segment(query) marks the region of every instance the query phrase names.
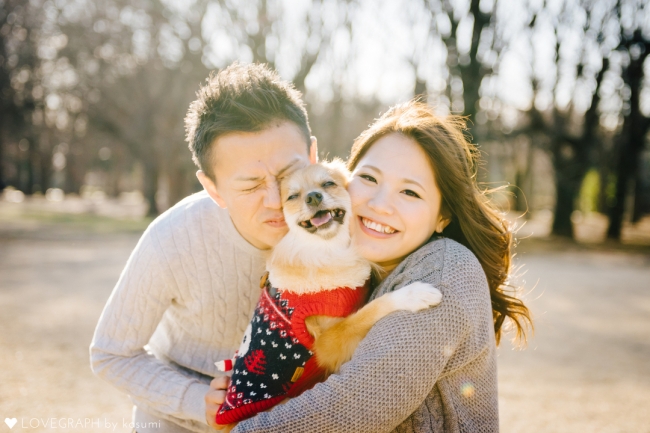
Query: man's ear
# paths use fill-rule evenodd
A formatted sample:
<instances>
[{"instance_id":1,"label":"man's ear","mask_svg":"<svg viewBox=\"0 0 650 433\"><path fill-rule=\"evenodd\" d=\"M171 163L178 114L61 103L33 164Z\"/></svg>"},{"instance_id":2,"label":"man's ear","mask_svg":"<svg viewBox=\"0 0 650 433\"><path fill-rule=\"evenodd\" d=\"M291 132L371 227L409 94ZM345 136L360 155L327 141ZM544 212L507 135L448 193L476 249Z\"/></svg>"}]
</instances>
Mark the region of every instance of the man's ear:
<instances>
[{"instance_id":1,"label":"man's ear","mask_svg":"<svg viewBox=\"0 0 650 433\"><path fill-rule=\"evenodd\" d=\"M217 205L225 210L227 208L226 203L218 192L216 186L215 182L201 170L197 170L196 175L204 189Z\"/></svg>"},{"instance_id":2,"label":"man's ear","mask_svg":"<svg viewBox=\"0 0 650 433\"><path fill-rule=\"evenodd\" d=\"M314 164L318 162L318 156L317 139L314 135L310 137L311 143L309 153L310 163Z\"/></svg>"}]
</instances>

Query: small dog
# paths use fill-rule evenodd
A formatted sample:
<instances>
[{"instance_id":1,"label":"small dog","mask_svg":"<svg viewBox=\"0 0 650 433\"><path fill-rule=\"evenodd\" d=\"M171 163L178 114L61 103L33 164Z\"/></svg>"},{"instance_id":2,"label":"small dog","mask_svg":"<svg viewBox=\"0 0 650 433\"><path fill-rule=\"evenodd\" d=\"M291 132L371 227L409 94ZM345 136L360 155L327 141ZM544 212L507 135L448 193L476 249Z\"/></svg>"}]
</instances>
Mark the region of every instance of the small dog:
<instances>
[{"instance_id":1,"label":"small dog","mask_svg":"<svg viewBox=\"0 0 650 433\"><path fill-rule=\"evenodd\" d=\"M382 296L363 306L367 299L372 265L356 252L351 242L349 229L351 210L350 197L346 190L350 175L341 160L327 163L314 164L296 171L282 181L281 190L284 214L289 231L273 250L267 262L267 272L261 282L262 293L254 315L234 360L215 363L223 370L234 369L226 400L217 413L217 424L227 424L239 421L271 407L288 397L294 397L336 371L351 358L358 344L378 320L397 310L417 311L439 304L442 294L430 285L418 282Z\"/></svg>"}]
</instances>

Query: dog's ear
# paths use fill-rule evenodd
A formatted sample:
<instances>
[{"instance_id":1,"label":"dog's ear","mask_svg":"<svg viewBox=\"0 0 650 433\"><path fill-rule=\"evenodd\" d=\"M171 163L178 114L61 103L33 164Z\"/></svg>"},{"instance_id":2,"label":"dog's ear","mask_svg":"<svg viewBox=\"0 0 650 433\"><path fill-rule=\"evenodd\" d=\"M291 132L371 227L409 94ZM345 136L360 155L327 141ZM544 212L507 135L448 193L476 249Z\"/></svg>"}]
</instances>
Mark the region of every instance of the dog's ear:
<instances>
[{"instance_id":1,"label":"dog's ear","mask_svg":"<svg viewBox=\"0 0 650 433\"><path fill-rule=\"evenodd\" d=\"M320 163L328 170L328 173L340 184L346 188L351 178L351 174L348 170L345 163L341 158L335 158L331 161L325 162Z\"/></svg>"}]
</instances>

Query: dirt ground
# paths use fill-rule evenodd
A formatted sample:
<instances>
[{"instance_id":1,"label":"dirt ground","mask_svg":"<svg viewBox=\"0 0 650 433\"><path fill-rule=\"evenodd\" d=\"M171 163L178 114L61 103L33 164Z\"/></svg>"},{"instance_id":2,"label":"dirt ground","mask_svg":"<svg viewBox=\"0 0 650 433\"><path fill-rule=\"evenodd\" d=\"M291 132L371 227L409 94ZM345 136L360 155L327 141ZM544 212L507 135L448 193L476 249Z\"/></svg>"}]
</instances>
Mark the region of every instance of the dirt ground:
<instances>
[{"instance_id":1,"label":"dirt ground","mask_svg":"<svg viewBox=\"0 0 650 433\"><path fill-rule=\"evenodd\" d=\"M536 329L525 350L516 350L506 341L499 350L499 373L501 428L502 432L650 432L650 254L648 249L613 250L540 241L522 242L518 259L523 266L527 302L534 314ZM145 223L116 222L106 219L90 219L82 216L49 218L13 214L0 205L0 420L17 418L12 431L51 432L53 421L57 431L92 432L130 432L131 405L127 397L92 375L89 368L88 347L99 315ZM4 422L0 422L0 432L10 431Z\"/></svg>"}]
</instances>

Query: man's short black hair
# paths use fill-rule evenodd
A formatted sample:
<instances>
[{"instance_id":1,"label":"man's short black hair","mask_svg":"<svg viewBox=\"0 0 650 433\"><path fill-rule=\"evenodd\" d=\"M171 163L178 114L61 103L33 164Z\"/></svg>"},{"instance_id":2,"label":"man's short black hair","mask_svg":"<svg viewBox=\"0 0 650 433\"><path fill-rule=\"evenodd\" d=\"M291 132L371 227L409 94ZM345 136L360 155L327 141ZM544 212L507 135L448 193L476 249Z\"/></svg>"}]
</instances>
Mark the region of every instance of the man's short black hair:
<instances>
[{"instance_id":1,"label":"man's short black hair","mask_svg":"<svg viewBox=\"0 0 650 433\"><path fill-rule=\"evenodd\" d=\"M217 73L211 73L206 82L197 93L197 100L191 103L185 121L186 136L194 163L212 179L216 179L212 170L212 144L217 137L232 132L255 132L263 130L270 126L272 122L283 121L290 121L300 128L309 147L311 133L306 110L299 91L290 83L281 79L277 73L264 64L251 64L245 65L234 63Z\"/></svg>"}]
</instances>

